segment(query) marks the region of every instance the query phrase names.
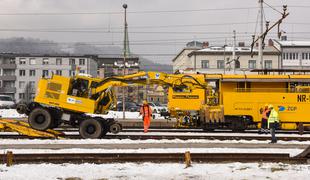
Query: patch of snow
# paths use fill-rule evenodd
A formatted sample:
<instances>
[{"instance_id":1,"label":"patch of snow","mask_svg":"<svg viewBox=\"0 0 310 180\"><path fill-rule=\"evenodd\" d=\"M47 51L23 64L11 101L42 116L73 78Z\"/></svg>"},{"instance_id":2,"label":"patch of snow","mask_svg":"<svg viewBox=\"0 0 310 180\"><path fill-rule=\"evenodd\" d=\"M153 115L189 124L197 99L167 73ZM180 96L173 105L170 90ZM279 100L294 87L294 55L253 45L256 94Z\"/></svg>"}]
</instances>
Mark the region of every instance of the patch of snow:
<instances>
[{"instance_id":1,"label":"patch of snow","mask_svg":"<svg viewBox=\"0 0 310 180\"><path fill-rule=\"evenodd\" d=\"M0 117L5 118L23 118L27 116L25 115L20 114L15 110L17 109L0 109Z\"/></svg>"},{"instance_id":2,"label":"patch of snow","mask_svg":"<svg viewBox=\"0 0 310 180\"><path fill-rule=\"evenodd\" d=\"M0 117L5 118L23 118L27 117L27 116L23 114L19 114L16 110L17 109L0 109ZM87 114L93 116L97 116L105 118L109 118L122 119L123 117L123 112L121 111L109 111L108 114L101 115L99 114ZM140 116L139 112L130 112L126 111L125 114L125 118L128 119L142 119L142 116ZM165 118L159 115L161 114L153 114L153 119L163 119Z\"/></svg>"},{"instance_id":3,"label":"patch of snow","mask_svg":"<svg viewBox=\"0 0 310 180\"><path fill-rule=\"evenodd\" d=\"M112 163L110 164L23 164L7 167L4 165L0 165L0 169L1 179L11 180L20 179L24 179L39 180L44 179L48 180L53 179L64 179L72 177L80 178L85 180L92 179L107 179L112 180L117 179L146 179L150 180L167 179L218 179L301 179L307 179L309 176L310 165L289 164L277 163L215 163L202 164L193 162L192 167L186 168L184 164L178 163L161 163L157 164L153 163Z\"/></svg>"},{"instance_id":4,"label":"patch of snow","mask_svg":"<svg viewBox=\"0 0 310 180\"><path fill-rule=\"evenodd\" d=\"M165 139L160 140L152 139L142 140L120 139L0 139L0 144L54 144L133 144L154 143L172 143L179 144L184 143L182 144L193 143L234 143L255 144L267 144L271 141L247 140L215 140L193 139L187 140L175 139L171 140ZM302 141L278 141L277 145L278 144L290 144L309 145L310 141L300 142Z\"/></svg>"},{"instance_id":5,"label":"patch of snow","mask_svg":"<svg viewBox=\"0 0 310 180\"><path fill-rule=\"evenodd\" d=\"M271 148L158 148L136 149L84 149L80 148L62 149L37 149L33 148L35 149L7 149L0 151L3 155L4 154L8 151L12 151L14 155L15 154L39 153L95 153L186 153L184 152L189 151L192 153L265 153L286 154L290 154L291 157L295 156L299 154L304 150L302 149L293 149Z\"/></svg>"},{"instance_id":6,"label":"patch of snow","mask_svg":"<svg viewBox=\"0 0 310 180\"><path fill-rule=\"evenodd\" d=\"M98 117L98 116L103 118L107 118L122 119L123 117L123 112L121 111L109 111L108 114L101 115L99 114L87 114L94 117ZM142 119L142 117L139 112L132 112L126 111L125 114L125 118L128 119ZM153 119L164 119L164 117L161 117L160 114L155 114L154 112L153 117Z\"/></svg>"}]
</instances>

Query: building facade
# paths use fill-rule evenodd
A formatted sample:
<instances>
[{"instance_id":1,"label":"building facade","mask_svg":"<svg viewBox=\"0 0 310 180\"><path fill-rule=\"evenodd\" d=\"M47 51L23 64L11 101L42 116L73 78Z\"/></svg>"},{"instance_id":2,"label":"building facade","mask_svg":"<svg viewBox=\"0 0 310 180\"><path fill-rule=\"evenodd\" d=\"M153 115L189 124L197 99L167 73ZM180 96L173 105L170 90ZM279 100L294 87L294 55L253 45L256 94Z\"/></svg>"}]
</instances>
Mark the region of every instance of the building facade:
<instances>
[{"instance_id":1,"label":"building facade","mask_svg":"<svg viewBox=\"0 0 310 180\"><path fill-rule=\"evenodd\" d=\"M251 73L250 71L254 69L278 69L279 67L280 57L281 53L277 49L272 46L265 47L264 52L264 56L263 67L258 59L258 51L255 47L252 52L250 47L241 46L235 47L235 51L233 51L233 47L226 46L224 47L214 47L205 47L202 49L196 50L185 48L173 59L173 66L174 72L180 71L181 72L188 72L211 73L230 74ZM235 58L233 58L233 52L235 52Z\"/></svg>"},{"instance_id":2,"label":"building facade","mask_svg":"<svg viewBox=\"0 0 310 180\"><path fill-rule=\"evenodd\" d=\"M96 60L98 64L98 77L103 78L115 76L120 76L124 75L124 61L123 57L109 57L101 56L99 55L96 59ZM143 90L142 92L143 87L139 86L135 86L137 87L115 87L114 89L118 101L122 101L123 92L124 90L126 102L127 101L136 102L140 102L143 98ZM125 75L137 73L139 70L139 58L137 57L130 57L125 59Z\"/></svg>"},{"instance_id":3,"label":"building facade","mask_svg":"<svg viewBox=\"0 0 310 180\"><path fill-rule=\"evenodd\" d=\"M279 41L277 40L273 40L274 44L274 48L275 46L281 53L280 67L283 69L310 69L310 42L308 41L291 41L283 40Z\"/></svg>"},{"instance_id":4,"label":"building facade","mask_svg":"<svg viewBox=\"0 0 310 180\"><path fill-rule=\"evenodd\" d=\"M13 98L15 98L15 95L17 90L15 86L15 83L17 78L15 73L17 67L15 61L15 57L11 54L0 54L0 94L10 95Z\"/></svg>"},{"instance_id":5,"label":"building facade","mask_svg":"<svg viewBox=\"0 0 310 180\"><path fill-rule=\"evenodd\" d=\"M78 66L80 74L81 73L89 74L95 77L97 76L97 64L93 56L83 56L61 55L42 55L20 54L11 54L10 58L6 58L5 63L1 66L3 70L2 77L2 88L4 88L3 94L7 94L13 91L11 94L17 102L22 101L29 101L34 98L37 87L38 80L42 77L50 77L54 74L65 76L71 76L75 75L76 69Z\"/></svg>"}]
</instances>

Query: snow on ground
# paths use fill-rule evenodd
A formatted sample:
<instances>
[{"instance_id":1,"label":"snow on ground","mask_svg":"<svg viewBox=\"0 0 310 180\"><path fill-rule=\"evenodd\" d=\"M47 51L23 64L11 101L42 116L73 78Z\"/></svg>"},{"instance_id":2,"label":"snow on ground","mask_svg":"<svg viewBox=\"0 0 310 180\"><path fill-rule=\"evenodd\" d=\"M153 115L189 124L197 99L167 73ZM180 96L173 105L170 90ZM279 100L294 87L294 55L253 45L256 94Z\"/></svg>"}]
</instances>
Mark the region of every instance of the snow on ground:
<instances>
[{"instance_id":1,"label":"snow on ground","mask_svg":"<svg viewBox=\"0 0 310 180\"><path fill-rule=\"evenodd\" d=\"M297 155L301 153L304 149L293 149L271 148L158 148L136 149L83 149L79 148L63 149L37 149L33 148L35 149L10 149L0 150L0 153L4 154L8 151L12 151L14 153L12 154L44 153L100 153L186 153L184 152L189 151L192 153L267 153L284 154L288 154L292 157Z\"/></svg>"},{"instance_id":2,"label":"snow on ground","mask_svg":"<svg viewBox=\"0 0 310 180\"><path fill-rule=\"evenodd\" d=\"M90 114L88 115L95 116L99 116L105 118L109 118L122 119L123 117L123 112L121 111L109 111L108 114L102 115L94 114ZM140 112L127 112L126 110L125 114L125 118L128 119L142 119L142 116L138 113ZM155 114L154 112L153 116L154 115L153 119L164 119L164 117L161 117L160 114Z\"/></svg>"},{"instance_id":3,"label":"snow on ground","mask_svg":"<svg viewBox=\"0 0 310 180\"><path fill-rule=\"evenodd\" d=\"M154 143L174 143L178 144L197 143L234 143L255 144L267 144L271 141L247 140L214 140L196 139L184 140L176 139L170 140L166 139L158 140L152 139L142 140L120 139L0 139L0 144L133 144ZM290 144L309 145L310 141L278 141L277 145L278 144Z\"/></svg>"},{"instance_id":4,"label":"snow on ground","mask_svg":"<svg viewBox=\"0 0 310 180\"><path fill-rule=\"evenodd\" d=\"M0 109L0 117L5 118L23 118L27 116L24 115L20 115L22 114L17 113L16 109Z\"/></svg>"},{"instance_id":5,"label":"snow on ground","mask_svg":"<svg viewBox=\"0 0 310 180\"><path fill-rule=\"evenodd\" d=\"M186 179L190 180L203 179L279 179L283 180L290 179L306 179L309 177L310 165L304 165L276 163L231 163L217 164L213 163L207 164L192 163L192 167L186 168L184 164L178 163L161 163L157 164L153 163L113 163L111 164L28 164L14 165L10 167L6 167L5 165L0 165L0 179L10 180L23 179L39 180L43 179L47 180L56 179L63 179L76 177L84 180L95 179L107 179L112 180L117 179L146 179L150 180L167 179L183 180Z\"/></svg>"},{"instance_id":6,"label":"snow on ground","mask_svg":"<svg viewBox=\"0 0 310 180\"><path fill-rule=\"evenodd\" d=\"M17 112L16 109L0 109L0 116L3 118L25 118L26 116L27 115L22 115ZM119 119L123 118L123 112L121 111L109 111L108 114L102 115L94 114L90 114L88 115L95 116L99 116L105 118L112 118ZM127 112L126 110L125 114L125 118L128 119L140 119L142 118L139 113L140 112ZM154 119L164 119L164 117L161 117L160 114L154 114Z\"/></svg>"}]
</instances>

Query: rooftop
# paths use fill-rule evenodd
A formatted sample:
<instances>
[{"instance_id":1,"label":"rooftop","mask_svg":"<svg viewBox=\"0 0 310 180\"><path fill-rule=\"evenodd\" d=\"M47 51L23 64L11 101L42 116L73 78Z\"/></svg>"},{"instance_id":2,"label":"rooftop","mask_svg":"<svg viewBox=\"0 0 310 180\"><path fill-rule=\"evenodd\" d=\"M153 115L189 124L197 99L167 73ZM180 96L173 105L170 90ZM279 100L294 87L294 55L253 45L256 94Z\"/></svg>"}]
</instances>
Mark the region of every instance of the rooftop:
<instances>
[{"instance_id":1,"label":"rooftop","mask_svg":"<svg viewBox=\"0 0 310 180\"><path fill-rule=\"evenodd\" d=\"M310 41L282 41L274 40L274 41L282 46L290 46L305 47L310 47Z\"/></svg>"}]
</instances>

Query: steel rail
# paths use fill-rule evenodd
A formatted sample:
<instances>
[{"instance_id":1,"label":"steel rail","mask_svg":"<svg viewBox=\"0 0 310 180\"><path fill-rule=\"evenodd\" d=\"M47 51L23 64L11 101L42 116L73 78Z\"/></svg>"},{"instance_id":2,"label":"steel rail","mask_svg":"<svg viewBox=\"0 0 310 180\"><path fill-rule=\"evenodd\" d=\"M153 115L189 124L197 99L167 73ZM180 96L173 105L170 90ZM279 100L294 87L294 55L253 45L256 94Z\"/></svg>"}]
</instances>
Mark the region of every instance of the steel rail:
<instances>
[{"instance_id":1,"label":"steel rail","mask_svg":"<svg viewBox=\"0 0 310 180\"><path fill-rule=\"evenodd\" d=\"M161 163L174 162L185 162L184 153L52 153L45 153L43 154L15 154L11 155L12 160L13 164L34 163L101 163L107 163L130 162L157 162ZM191 161L200 163L221 162L273 162L296 163L307 163L308 160L307 157L290 157L289 154L282 154L260 153L190 153ZM7 154L0 154L1 163L6 163L9 158Z\"/></svg>"},{"instance_id":2,"label":"steel rail","mask_svg":"<svg viewBox=\"0 0 310 180\"><path fill-rule=\"evenodd\" d=\"M252 135L250 136L237 136L231 135L227 136L219 135L147 135L149 134L143 135L110 135L110 134L105 136L101 139L120 139L141 140L148 140L150 139L161 140L165 139L170 140L178 139L183 140L233 140L250 140L267 141L271 139L269 136ZM42 137L44 138L31 137L15 134L0 134L0 139L51 139ZM304 136L280 136L276 139L283 141L310 141L310 137ZM68 134L63 137L66 139L81 139L81 137L77 134Z\"/></svg>"}]
</instances>

